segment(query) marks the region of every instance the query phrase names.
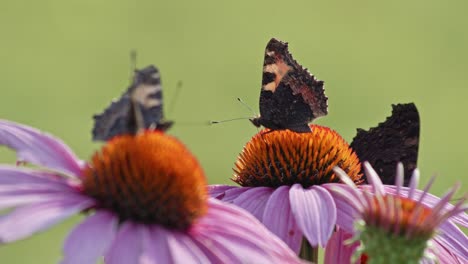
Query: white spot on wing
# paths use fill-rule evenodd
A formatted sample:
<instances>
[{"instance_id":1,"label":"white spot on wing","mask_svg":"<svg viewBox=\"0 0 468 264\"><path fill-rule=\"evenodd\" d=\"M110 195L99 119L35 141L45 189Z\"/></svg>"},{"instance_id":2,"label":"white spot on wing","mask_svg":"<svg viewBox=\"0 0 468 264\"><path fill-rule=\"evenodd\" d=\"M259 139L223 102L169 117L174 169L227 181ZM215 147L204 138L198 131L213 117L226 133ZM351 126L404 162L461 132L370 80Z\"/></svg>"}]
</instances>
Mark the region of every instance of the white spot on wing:
<instances>
[{"instance_id":1,"label":"white spot on wing","mask_svg":"<svg viewBox=\"0 0 468 264\"><path fill-rule=\"evenodd\" d=\"M275 64L268 64L270 65L265 65L264 68L264 72L267 72L277 74L279 70L277 65Z\"/></svg>"},{"instance_id":2,"label":"white spot on wing","mask_svg":"<svg viewBox=\"0 0 468 264\"><path fill-rule=\"evenodd\" d=\"M282 80L291 69L291 67L283 61L278 61L278 62L271 64L265 65L264 68L264 72L272 73L275 74L275 79L274 81L264 85L263 88L270 91L275 92L276 89Z\"/></svg>"},{"instance_id":3,"label":"white spot on wing","mask_svg":"<svg viewBox=\"0 0 468 264\"><path fill-rule=\"evenodd\" d=\"M161 90L161 85L150 85L142 84L135 88L135 89L132 94L132 98L141 104L146 108L149 108L161 105L161 100L153 98L150 97L151 94L154 94Z\"/></svg>"},{"instance_id":4,"label":"white spot on wing","mask_svg":"<svg viewBox=\"0 0 468 264\"><path fill-rule=\"evenodd\" d=\"M267 84L266 84L263 86L264 90L272 91L273 92L275 91L277 86L275 82L273 82L275 81L271 82Z\"/></svg>"}]
</instances>

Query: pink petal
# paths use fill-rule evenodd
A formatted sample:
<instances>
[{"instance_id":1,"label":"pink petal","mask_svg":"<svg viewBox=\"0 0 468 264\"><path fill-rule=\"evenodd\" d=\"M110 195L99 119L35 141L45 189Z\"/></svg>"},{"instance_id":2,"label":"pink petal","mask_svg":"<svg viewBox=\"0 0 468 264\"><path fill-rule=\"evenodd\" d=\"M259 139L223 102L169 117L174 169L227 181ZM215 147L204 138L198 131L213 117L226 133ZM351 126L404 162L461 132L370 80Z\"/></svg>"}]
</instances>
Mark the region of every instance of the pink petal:
<instances>
[{"instance_id":1,"label":"pink petal","mask_svg":"<svg viewBox=\"0 0 468 264\"><path fill-rule=\"evenodd\" d=\"M64 196L75 193L78 194L78 191L67 183L64 178L54 176L46 172L42 172L25 168L21 168L8 166L0 166L0 210L11 207L22 205L29 203L36 203L51 200L57 200Z\"/></svg>"},{"instance_id":2,"label":"pink petal","mask_svg":"<svg viewBox=\"0 0 468 264\"><path fill-rule=\"evenodd\" d=\"M222 263L244 263L248 262L263 263L299 263L297 256L289 249L287 245L269 231L255 218L242 209L235 206L210 199L208 212L190 231L191 237L199 242L203 247L203 251L210 251L210 259L223 259Z\"/></svg>"},{"instance_id":3,"label":"pink petal","mask_svg":"<svg viewBox=\"0 0 468 264\"><path fill-rule=\"evenodd\" d=\"M208 190L209 196L214 198L222 200L224 198L225 194L225 192L231 189L236 188L236 189L240 187L235 186L221 185L208 185Z\"/></svg>"},{"instance_id":4,"label":"pink petal","mask_svg":"<svg viewBox=\"0 0 468 264\"><path fill-rule=\"evenodd\" d=\"M224 263L228 262L237 263L242 263L242 259L246 256L239 256L238 252L234 251L230 247L225 245L222 241L218 241L218 239L206 233L201 233L193 238L199 246L199 248L203 251L205 255L209 260L210 263ZM229 241L228 244L233 242Z\"/></svg>"},{"instance_id":5,"label":"pink petal","mask_svg":"<svg viewBox=\"0 0 468 264\"><path fill-rule=\"evenodd\" d=\"M265 207L262 223L271 231L281 239L298 255L300 249L303 235L298 226L292 214L289 199L289 186L282 186L277 188L270 197Z\"/></svg>"},{"instance_id":6,"label":"pink petal","mask_svg":"<svg viewBox=\"0 0 468 264\"><path fill-rule=\"evenodd\" d=\"M107 212L99 211L86 219L71 231L67 238L64 245L64 258L61 263L64 264L85 264L89 263L92 264L96 263L100 257L102 257L107 249L112 243L116 233L118 219L113 215Z\"/></svg>"},{"instance_id":7,"label":"pink petal","mask_svg":"<svg viewBox=\"0 0 468 264\"><path fill-rule=\"evenodd\" d=\"M84 197L75 196L71 197L64 197L60 200L48 201L21 207L8 214L1 217L0 220L0 243L6 243L22 239L31 235L36 232L44 230L57 223L93 205L93 201Z\"/></svg>"},{"instance_id":8,"label":"pink petal","mask_svg":"<svg viewBox=\"0 0 468 264\"><path fill-rule=\"evenodd\" d=\"M262 219L266 204L269 198L273 192L273 189L268 187L254 187L256 188L247 189L236 198L233 201L234 204L248 211L258 219L261 221Z\"/></svg>"},{"instance_id":9,"label":"pink petal","mask_svg":"<svg viewBox=\"0 0 468 264\"><path fill-rule=\"evenodd\" d=\"M143 252L143 234L146 227L128 221L123 223L117 234L104 259L106 264L118 264L139 263L140 258Z\"/></svg>"},{"instance_id":10,"label":"pink petal","mask_svg":"<svg viewBox=\"0 0 468 264\"><path fill-rule=\"evenodd\" d=\"M433 244L432 249L433 247L432 252L437 258L439 264L458 264L467 263L467 259L466 258L464 262L455 255L450 250L445 247L437 240L432 240Z\"/></svg>"},{"instance_id":11,"label":"pink petal","mask_svg":"<svg viewBox=\"0 0 468 264\"><path fill-rule=\"evenodd\" d=\"M322 187L318 186L313 186L308 189L304 189L300 184L294 184L290 190L290 202L292 211L298 225L311 245L315 246L319 245L323 247L325 246L336 224L336 208L332 197L328 191Z\"/></svg>"},{"instance_id":12,"label":"pink petal","mask_svg":"<svg viewBox=\"0 0 468 264\"><path fill-rule=\"evenodd\" d=\"M349 245L345 242L349 239L352 238L352 234L347 233L340 229L333 233L327 244L325 251L324 264L334 264L341 263L339 264L351 263L351 258L355 250L359 246L359 242L351 244L353 245Z\"/></svg>"},{"instance_id":13,"label":"pink petal","mask_svg":"<svg viewBox=\"0 0 468 264\"><path fill-rule=\"evenodd\" d=\"M238 236L240 235L230 233L229 230L213 230L209 233L204 233L197 236L196 239L208 249L213 254L217 256L217 259L221 259L220 263L291 263L289 262L280 262L279 259L273 256L273 250L271 250L266 246L262 246L262 243L270 243L269 239L265 239L261 241L257 239L252 239L246 238L247 234L243 236ZM256 235L255 233L249 235ZM222 251L223 255L220 254Z\"/></svg>"},{"instance_id":14,"label":"pink petal","mask_svg":"<svg viewBox=\"0 0 468 264\"><path fill-rule=\"evenodd\" d=\"M4 194L0 195L0 210L31 204L32 207L34 204L38 204L46 202L53 202L62 199L64 193L43 193L38 192L34 193L18 193ZM88 199L84 196L83 197L84 199Z\"/></svg>"},{"instance_id":15,"label":"pink petal","mask_svg":"<svg viewBox=\"0 0 468 264\"><path fill-rule=\"evenodd\" d=\"M13 188L17 185L21 186L25 184L35 184L36 186L43 185L49 186L49 189L56 188L60 189L64 186L69 186L66 178L60 177L44 171L40 171L23 167L12 166L6 165L0 165L0 187L5 186L9 189Z\"/></svg>"},{"instance_id":16,"label":"pink petal","mask_svg":"<svg viewBox=\"0 0 468 264\"><path fill-rule=\"evenodd\" d=\"M225 191L223 196L221 197L223 198L217 198L225 202L232 203L238 196L247 191L251 189L255 189L252 187L233 187L235 188L230 188Z\"/></svg>"},{"instance_id":17,"label":"pink petal","mask_svg":"<svg viewBox=\"0 0 468 264\"><path fill-rule=\"evenodd\" d=\"M440 227L441 234L435 235L434 239L444 246L453 253L468 260L468 238L455 224L450 221L445 221Z\"/></svg>"},{"instance_id":18,"label":"pink petal","mask_svg":"<svg viewBox=\"0 0 468 264\"><path fill-rule=\"evenodd\" d=\"M204 253L195 242L190 237L185 234L178 232L172 232L170 236L166 236L172 257L172 263L185 263L189 264L192 263L210 263L207 257Z\"/></svg>"},{"instance_id":19,"label":"pink petal","mask_svg":"<svg viewBox=\"0 0 468 264\"><path fill-rule=\"evenodd\" d=\"M148 229L148 231L143 233L143 254L141 258L141 264L167 263L173 263L173 259L169 248L168 239L171 235L171 231L169 231L162 227L155 225Z\"/></svg>"},{"instance_id":20,"label":"pink petal","mask_svg":"<svg viewBox=\"0 0 468 264\"><path fill-rule=\"evenodd\" d=\"M332 196L337 210L337 222L336 224L348 232L354 232L354 221L358 218L360 218L360 213L363 209L363 206L366 202L365 198L362 193L360 189L353 189L346 185L342 184L336 184L333 183L329 184L320 185L328 190Z\"/></svg>"},{"instance_id":21,"label":"pink petal","mask_svg":"<svg viewBox=\"0 0 468 264\"><path fill-rule=\"evenodd\" d=\"M71 150L60 140L48 134L39 131L33 128L27 126L4 120L0 120L0 144L15 150L17 153L18 160L28 162L54 170L65 172L71 176L79 176L81 172L80 162Z\"/></svg>"},{"instance_id":22,"label":"pink petal","mask_svg":"<svg viewBox=\"0 0 468 264\"><path fill-rule=\"evenodd\" d=\"M341 199L336 196L334 196L334 201L336 208L337 211L336 224L346 231L349 232L354 232L354 224L356 220L360 218L360 214L351 206L350 206L348 201L343 199Z\"/></svg>"}]
</instances>

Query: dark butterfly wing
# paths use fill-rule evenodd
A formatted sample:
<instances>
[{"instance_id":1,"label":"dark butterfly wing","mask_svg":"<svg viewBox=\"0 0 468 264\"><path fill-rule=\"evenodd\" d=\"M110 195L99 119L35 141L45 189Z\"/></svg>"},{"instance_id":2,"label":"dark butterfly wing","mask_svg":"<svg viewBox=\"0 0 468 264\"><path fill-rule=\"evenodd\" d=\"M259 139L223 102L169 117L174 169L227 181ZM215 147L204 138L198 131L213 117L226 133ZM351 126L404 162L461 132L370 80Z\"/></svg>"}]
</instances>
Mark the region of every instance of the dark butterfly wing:
<instances>
[{"instance_id":1,"label":"dark butterfly wing","mask_svg":"<svg viewBox=\"0 0 468 264\"><path fill-rule=\"evenodd\" d=\"M350 146L356 153L361 161L368 161L380 176L384 184L394 185L396 168L398 162L402 162L404 166L405 179L404 182L407 187L413 171L417 166L420 128L420 120L417 108L413 102L406 104L402 104L392 105L392 115L376 127L372 128L367 131L360 129L357 130L357 134Z\"/></svg>"},{"instance_id":2,"label":"dark butterfly wing","mask_svg":"<svg viewBox=\"0 0 468 264\"><path fill-rule=\"evenodd\" d=\"M316 118L327 114L327 98L324 92L324 85L323 81L319 81L304 68L294 60L288 49L288 44L273 38L269 42L266 47L263 69L263 74L262 87L260 97L260 117L252 120L253 123L258 126L262 125L268 128L275 129L289 129L298 132L309 132L310 130L308 123Z\"/></svg>"},{"instance_id":3,"label":"dark butterfly wing","mask_svg":"<svg viewBox=\"0 0 468 264\"><path fill-rule=\"evenodd\" d=\"M105 109L103 113L94 116L93 140L101 140L106 141L117 135L128 134L135 133L135 119L134 108L138 107L138 112L145 128L153 128L165 131L172 125L172 122L164 121L163 118L162 91L159 70L152 65L140 70L136 70L133 82L124 94L117 100L112 102L110 106Z\"/></svg>"}]
</instances>

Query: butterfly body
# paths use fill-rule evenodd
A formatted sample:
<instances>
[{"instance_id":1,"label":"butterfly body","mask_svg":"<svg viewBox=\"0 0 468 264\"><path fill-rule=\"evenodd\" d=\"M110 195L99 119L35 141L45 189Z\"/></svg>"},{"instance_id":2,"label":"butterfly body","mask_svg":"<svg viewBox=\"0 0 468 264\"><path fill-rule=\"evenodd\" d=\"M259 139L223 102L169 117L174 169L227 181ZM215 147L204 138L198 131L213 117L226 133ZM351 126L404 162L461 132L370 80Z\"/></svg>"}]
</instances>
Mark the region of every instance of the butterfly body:
<instances>
[{"instance_id":1,"label":"butterfly body","mask_svg":"<svg viewBox=\"0 0 468 264\"><path fill-rule=\"evenodd\" d=\"M297 132L310 132L309 122L328 113L327 104L328 99L325 95L323 85L323 81L318 80L294 60L292 56L289 52L287 43L272 38L266 46L263 70L262 87L260 97L260 116L250 120L256 127L263 126L274 130L281 129L288 129Z\"/></svg>"},{"instance_id":2,"label":"butterfly body","mask_svg":"<svg viewBox=\"0 0 468 264\"><path fill-rule=\"evenodd\" d=\"M135 134L138 129L144 128L148 129L151 128L164 131L168 129L172 125L172 121L165 121L163 116L162 91L159 70L155 67L151 65L141 70L135 70L133 81L125 93L118 99L113 101L110 106L105 109L103 113L94 116L95 125L93 129L93 140L108 140L117 135L128 134Z\"/></svg>"}]
</instances>

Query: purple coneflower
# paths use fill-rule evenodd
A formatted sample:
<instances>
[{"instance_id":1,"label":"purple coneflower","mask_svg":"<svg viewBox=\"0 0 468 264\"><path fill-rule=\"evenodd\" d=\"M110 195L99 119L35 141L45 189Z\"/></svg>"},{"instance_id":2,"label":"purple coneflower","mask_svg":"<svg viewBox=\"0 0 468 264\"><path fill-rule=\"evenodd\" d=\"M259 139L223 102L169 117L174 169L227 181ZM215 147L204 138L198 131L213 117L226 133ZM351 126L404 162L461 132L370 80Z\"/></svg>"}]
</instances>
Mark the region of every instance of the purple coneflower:
<instances>
[{"instance_id":1,"label":"purple coneflower","mask_svg":"<svg viewBox=\"0 0 468 264\"><path fill-rule=\"evenodd\" d=\"M465 263L468 259L468 238L454 223L468 227L468 216L462 212L468 209L465 203L467 197L466 193L454 206L448 203L458 188L456 185L441 198L430 195L428 191L433 181L433 178L423 191L417 189L419 174L417 169L411 179L409 187L403 187L403 167L401 163L397 169L395 186L385 186L370 165L366 162L364 166L366 170L366 175L372 187L363 185L358 187L348 177L345 172L337 168L336 172L347 185L335 186L331 189L335 198L355 210L354 214L337 216L348 219L356 224L354 230L348 225L338 231L335 235L343 238L348 238L354 233L353 241L360 241L360 246L356 249L356 243L350 246L338 239L330 241L327 246L326 263L334 263L339 255L341 263L355 263L357 257L363 257L367 260L363 263L417 263L422 262L427 263L436 259L441 263ZM354 250L354 259L349 259Z\"/></svg>"},{"instance_id":2,"label":"purple coneflower","mask_svg":"<svg viewBox=\"0 0 468 264\"><path fill-rule=\"evenodd\" d=\"M148 131L132 135L117 136L108 142L94 155L89 163L81 162L64 143L57 139L32 128L7 121L0 121L0 144L16 150L19 161L33 164L38 167L30 168L0 165L0 210L13 209L0 217L0 243L8 243L21 239L43 230L79 212L86 212L88 217L72 231L65 241L63 263L96 263L103 255L105 263L244 263L248 262L263 263L295 263L299 261L293 252L280 240L274 236L253 217L241 209L208 198L204 173L195 157L177 139L157 131Z\"/></svg>"},{"instance_id":3,"label":"purple coneflower","mask_svg":"<svg viewBox=\"0 0 468 264\"><path fill-rule=\"evenodd\" d=\"M334 166L338 166L347 172L356 184L363 182L360 172L360 163L356 155L342 137L334 131L328 128L311 124L312 132L308 133L297 133L287 130L262 130L247 143L235 164L233 181L237 183L242 187L219 185L209 186L210 195L219 199L233 203L249 211L260 220L263 224L284 241L298 254L304 237L314 248L318 245L324 247L331 235L337 223L340 224L341 219L337 219L337 209L334 200L328 189L340 181L333 171ZM344 214L352 212L343 207Z\"/></svg>"}]
</instances>

